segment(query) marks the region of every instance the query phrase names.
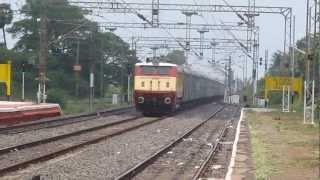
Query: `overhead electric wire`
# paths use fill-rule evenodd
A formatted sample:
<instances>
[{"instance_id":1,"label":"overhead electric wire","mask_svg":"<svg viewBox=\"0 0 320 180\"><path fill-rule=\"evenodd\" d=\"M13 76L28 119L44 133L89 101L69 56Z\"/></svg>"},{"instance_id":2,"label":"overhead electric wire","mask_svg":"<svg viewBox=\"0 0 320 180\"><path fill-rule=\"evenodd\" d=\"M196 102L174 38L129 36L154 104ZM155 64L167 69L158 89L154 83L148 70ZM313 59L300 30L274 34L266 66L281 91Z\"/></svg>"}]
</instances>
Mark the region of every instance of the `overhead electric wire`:
<instances>
[{"instance_id":1,"label":"overhead electric wire","mask_svg":"<svg viewBox=\"0 0 320 180\"><path fill-rule=\"evenodd\" d=\"M152 25L152 22L145 17L140 13L139 12L128 5L124 7L128 8L141 19L146 22L150 25ZM172 38L177 42L179 46L181 46L185 51L186 49L186 48L180 41L176 39L174 35L164 27L161 26L161 24L159 24L159 28L163 30ZM195 50L191 48L190 50L197 56L200 57L200 56ZM129 4L126 1L122 0L120 1L125 4ZM118 0L114 0L116 1Z\"/></svg>"},{"instance_id":2,"label":"overhead electric wire","mask_svg":"<svg viewBox=\"0 0 320 180\"><path fill-rule=\"evenodd\" d=\"M229 30L226 30L221 32L225 32L226 31L231 37L232 35L232 37L239 45L242 52L251 59L253 60L253 57L249 54L247 48L249 48L242 44L237 37ZM225 0L223 0L225 4L231 8L236 14L238 14L230 4ZM226 25L223 21L220 20L221 24Z\"/></svg>"},{"instance_id":3,"label":"overhead electric wire","mask_svg":"<svg viewBox=\"0 0 320 180\"><path fill-rule=\"evenodd\" d=\"M233 38L236 42L237 40L237 42L240 46L243 53L249 57L249 58L253 60L253 57L248 53L247 49L238 39L231 31L227 30L226 30ZM222 21L220 22L223 24L224 24Z\"/></svg>"},{"instance_id":4,"label":"overhead electric wire","mask_svg":"<svg viewBox=\"0 0 320 180\"><path fill-rule=\"evenodd\" d=\"M237 17L238 17L249 26L250 25L248 21L239 13L226 1L228 0L221 0L237 15Z\"/></svg>"},{"instance_id":5,"label":"overhead electric wire","mask_svg":"<svg viewBox=\"0 0 320 180\"><path fill-rule=\"evenodd\" d=\"M66 37L82 27L89 23L91 23L91 21L87 20L81 24L80 25L76 27L64 34L60 35L58 39L51 41L50 41L48 45L49 45L49 46L53 44L61 41L62 40L66 39Z\"/></svg>"}]
</instances>

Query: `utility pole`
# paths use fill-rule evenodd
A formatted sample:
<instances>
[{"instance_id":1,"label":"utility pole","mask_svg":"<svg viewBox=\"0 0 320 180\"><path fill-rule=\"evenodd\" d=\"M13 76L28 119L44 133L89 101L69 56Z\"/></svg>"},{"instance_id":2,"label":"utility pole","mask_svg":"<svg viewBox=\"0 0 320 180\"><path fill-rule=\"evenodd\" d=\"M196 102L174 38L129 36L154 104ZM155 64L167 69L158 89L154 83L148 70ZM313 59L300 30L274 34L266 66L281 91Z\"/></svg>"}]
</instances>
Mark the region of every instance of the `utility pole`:
<instances>
[{"instance_id":1,"label":"utility pole","mask_svg":"<svg viewBox=\"0 0 320 180\"><path fill-rule=\"evenodd\" d=\"M317 66L316 59L316 55L317 40L316 42L317 36L317 23L319 21L319 17L317 17L319 13L318 10L318 1L316 0L311 0L313 1L307 0L307 4L306 25L306 35L307 45L305 57L305 61L306 65L305 64L306 70L304 88L304 123L313 124L314 124L315 106L316 82L319 77L316 77ZM312 48L311 47L311 41L312 23L314 23L313 41ZM313 7L314 9L314 13L312 13ZM314 17L311 16L314 15Z\"/></svg>"},{"instance_id":2,"label":"utility pole","mask_svg":"<svg viewBox=\"0 0 320 180\"><path fill-rule=\"evenodd\" d=\"M307 40L306 45L307 45L306 49L305 60L306 66L305 64L306 69L305 76L306 81L309 82L310 79L309 78L310 73L309 70L309 57L308 59L310 52L310 31L309 26L310 20L309 22L310 14L310 0L307 0L306 15L306 42Z\"/></svg>"},{"instance_id":3,"label":"utility pole","mask_svg":"<svg viewBox=\"0 0 320 180\"><path fill-rule=\"evenodd\" d=\"M203 48L204 34L210 31L204 28L201 29L198 30L198 31L200 34L200 57L203 58Z\"/></svg>"},{"instance_id":4,"label":"utility pole","mask_svg":"<svg viewBox=\"0 0 320 180\"><path fill-rule=\"evenodd\" d=\"M225 63L225 74L224 72L225 76L225 85L224 98L224 102L227 103L229 102L229 97L228 93L229 95L228 90L229 86L228 82L229 84L228 76L229 78L228 71L228 65L229 64Z\"/></svg>"},{"instance_id":5,"label":"utility pole","mask_svg":"<svg viewBox=\"0 0 320 180\"><path fill-rule=\"evenodd\" d=\"M259 44L259 40L258 35L256 31L254 31L254 39L252 55L253 63L252 80L252 87L253 91L252 96L252 102L254 106L256 103L257 84L258 71L258 58Z\"/></svg>"},{"instance_id":6,"label":"utility pole","mask_svg":"<svg viewBox=\"0 0 320 180\"><path fill-rule=\"evenodd\" d=\"M230 99L232 92L232 70L231 66L232 62L231 56L229 56L228 63L228 96Z\"/></svg>"},{"instance_id":7,"label":"utility pole","mask_svg":"<svg viewBox=\"0 0 320 180\"><path fill-rule=\"evenodd\" d=\"M157 49L158 51L159 47L154 47L156 46L152 47L151 48L153 52L153 57L152 61L153 63L157 63Z\"/></svg>"},{"instance_id":8,"label":"utility pole","mask_svg":"<svg viewBox=\"0 0 320 180\"><path fill-rule=\"evenodd\" d=\"M265 52L265 76L267 76L268 72L268 57L269 59L268 55L269 57L268 53L268 49L266 49Z\"/></svg>"},{"instance_id":9,"label":"utility pole","mask_svg":"<svg viewBox=\"0 0 320 180\"><path fill-rule=\"evenodd\" d=\"M45 103L47 98L46 91L46 83L47 79L46 74L47 68L48 48L48 34L47 23L48 17L47 19L48 4L51 0L45 0L41 1L41 6L40 13L41 11L40 20L40 44L39 63L38 67L39 69L39 74L38 78L37 78L39 82L38 87L38 91L37 95L38 103Z\"/></svg>"},{"instance_id":10,"label":"utility pole","mask_svg":"<svg viewBox=\"0 0 320 180\"><path fill-rule=\"evenodd\" d=\"M159 0L152 0L152 27L159 27Z\"/></svg>"},{"instance_id":11,"label":"utility pole","mask_svg":"<svg viewBox=\"0 0 320 180\"><path fill-rule=\"evenodd\" d=\"M216 62L216 55L215 57L216 53L216 46L219 44L213 39L212 43L211 41L212 51L212 63L215 64Z\"/></svg>"},{"instance_id":12,"label":"utility pole","mask_svg":"<svg viewBox=\"0 0 320 180\"><path fill-rule=\"evenodd\" d=\"M320 101L320 0L315 0L316 13L315 14L315 26L319 26L315 28L318 33L315 33L315 35L319 35L315 38L316 45L315 43L315 60L314 58L315 64L314 70L315 72L315 78L316 90L317 106L316 117L319 121L320 119L320 109L319 105ZM318 32L317 30L318 27Z\"/></svg>"},{"instance_id":13,"label":"utility pole","mask_svg":"<svg viewBox=\"0 0 320 180\"><path fill-rule=\"evenodd\" d=\"M100 59L101 57L100 64L100 97L104 97L104 63L105 65L103 50L103 41L101 37L100 42L100 52L101 54Z\"/></svg>"},{"instance_id":14,"label":"utility pole","mask_svg":"<svg viewBox=\"0 0 320 180\"><path fill-rule=\"evenodd\" d=\"M296 26L295 28L295 16L293 16L293 23L292 32L293 30L292 38L293 38L291 50L291 69L292 67L291 74L292 78L296 77L295 76L295 49L296 45L295 38L295 32L296 34L295 30Z\"/></svg>"},{"instance_id":15,"label":"utility pole","mask_svg":"<svg viewBox=\"0 0 320 180\"><path fill-rule=\"evenodd\" d=\"M183 11L185 12L181 12L186 16L186 43L185 50L186 64L188 63L188 59L190 51L190 44L191 28L191 18L193 15L197 15L199 13L195 12Z\"/></svg>"},{"instance_id":16,"label":"utility pole","mask_svg":"<svg viewBox=\"0 0 320 180\"><path fill-rule=\"evenodd\" d=\"M128 104L131 104L131 72L128 71L128 78L127 81L128 79L127 85L128 83L127 88L127 100Z\"/></svg>"},{"instance_id":17,"label":"utility pole","mask_svg":"<svg viewBox=\"0 0 320 180\"><path fill-rule=\"evenodd\" d=\"M90 74L89 79L90 83L89 88L90 88L89 92L90 90L89 101L89 110L90 112L93 111L94 97L94 93L95 95L94 90L95 92L94 87L95 87L94 82L95 81L94 74L94 65L92 65L90 69Z\"/></svg>"},{"instance_id":18,"label":"utility pole","mask_svg":"<svg viewBox=\"0 0 320 180\"><path fill-rule=\"evenodd\" d=\"M81 71L81 67L79 62L80 50L80 39L77 39L77 46L76 61L74 68L76 81L75 86L75 94L77 98L79 95L79 84L80 74L79 72Z\"/></svg>"}]
</instances>

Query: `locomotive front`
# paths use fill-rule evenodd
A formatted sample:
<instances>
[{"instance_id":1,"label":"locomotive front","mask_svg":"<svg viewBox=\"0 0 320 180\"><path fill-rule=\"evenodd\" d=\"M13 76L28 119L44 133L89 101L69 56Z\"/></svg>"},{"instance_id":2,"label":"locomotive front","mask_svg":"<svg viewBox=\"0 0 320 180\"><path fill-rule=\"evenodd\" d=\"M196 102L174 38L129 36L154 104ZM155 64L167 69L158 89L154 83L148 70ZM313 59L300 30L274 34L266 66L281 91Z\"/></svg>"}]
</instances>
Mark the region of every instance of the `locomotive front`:
<instances>
[{"instance_id":1,"label":"locomotive front","mask_svg":"<svg viewBox=\"0 0 320 180\"><path fill-rule=\"evenodd\" d=\"M134 97L136 109L146 114L150 114L170 112L174 110L176 106L176 101L177 79L177 67L175 64L165 63L160 63L156 65L152 63L139 63L135 65L134 91Z\"/></svg>"}]
</instances>

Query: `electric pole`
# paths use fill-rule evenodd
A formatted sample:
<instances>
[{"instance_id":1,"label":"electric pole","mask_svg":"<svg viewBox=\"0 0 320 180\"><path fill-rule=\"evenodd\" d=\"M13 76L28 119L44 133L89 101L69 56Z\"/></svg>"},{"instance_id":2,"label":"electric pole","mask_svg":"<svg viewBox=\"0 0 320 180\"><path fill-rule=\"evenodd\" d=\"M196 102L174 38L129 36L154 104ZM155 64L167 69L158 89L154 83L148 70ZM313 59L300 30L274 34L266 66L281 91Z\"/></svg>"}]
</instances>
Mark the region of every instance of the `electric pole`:
<instances>
[{"instance_id":1,"label":"electric pole","mask_svg":"<svg viewBox=\"0 0 320 180\"><path fill-rule=\"evenodd\" d=\"M230 98L232 94L232 78L233 80L232 75L232 70L231 66L232 62L231 56L229 56L228 63L228 97Z\"/></svg>"},{"instance_id":2,"label":"electric pole","mask_svg":"<svg viewBox=\"0 0 320 180\"><path fill-rule=\"evenodd\" d=\"M159 0L152 0L152 27L159 27Z\"/></svg>"},{"instance_id":3,"label":"electric pole","mask_svg":"<svg viewBox=\"0 0 320 180\"><path fill-rule=\"evenodd\" d=\"M193 15L197 15L199 13L195 12L191 12L185 11L186 12L182 12L186 17L186 41L185 50L186 64L188 63L188 59L190 51L190 44L191 28L191 18Z\"/></svg>"},{"instance_id":4,"label":"electric pole","mask_svg":"<svg viewBox=\"0 0 320 180\"><path fill-rule=\"evenodd\" d=\"M46 91L46 83L47 79L46 74L47 69L48 49L48 32L47 25L48 19L47 14L48 8L48 4L51 0L44 0L42 1L41 2L41 6L40 13L41 11L40 20L40 43L39 62L38 66L39 70L39 74L38 78L37 78L39 82L38 87L38 91L37 95L38 103L45 103L47 98Z\"/></svg>"},{"instance_id":5,"label":"electric pole","mask_svg":"<svg viewBox=\"0 0 320 180\"><path fill-rule=\"evenodd\" d=\"M268 72L268 60L269 56L268 58L269 54L268 56L268 51L266 48L265 53L265 76L267 76Z\"/></svg>"},{"instance_id":6,"label":"electric pole","mask_svg":"<svg viewBox=\"0 0 320 180\"><path fill-rule=\"evenodd\" d=\"M101 54L100 59L101 57L100 64L100 97L104 97L104 66L105 62L104 59L103 44L103 38L101 38L100 41L100 52Z\"/></svg>"},{"instance_id":7,"label":"electric pole","mask_svg":"<svg viewBox=\"0 0 320 180\"><path fill-rule=\"evenodd\" d=\"M218 45L217 41L216 43L214 38L213 41L210 43L212 47L212 63L215 64L216 62L216 46Z\"/></svg>"},{"instance_id":8,"label":"electric pole","mask_svg":"<svg viewBox=\"0 0 320 180\"><path fill-rule=\"evenodd\" d=\"M204 54L203 53L203 50L204 52L203 48L204 34L210 31L204 28L201 29L198 30L198 31L200 34L200 56L202 59Z\"/></svg>"},{"instance_id":9,"label":"electric pole","mask_svg":"<svg viewBox=\"0 0 320 180\"><path fill-rule=\"evenodd\" d=\"M291 56L291 65L292 71L291 69L292 73L291 71L292 75L292 78L295 78L295 49L296 45L295 38L296 31L295 33L296 26L295 28L296 22L295 24L296 19L294 15L293 17L293 24L292 31L293 29L292 37L293 39L291 49L292 49L291 52L292 53Z\"/></svg>"},{"instance_id":10,"label":"electric pole","mask_svg":"<svg viewBox=\"0 0 320 180\"><path fill-rule=\"evenodd\" d=\"M76 81L75 86L75 94L77 98L79 95L79 85L80 73L79 73L81 69L80 62L79 64L80 48L80 39L77 39L77 46L76 61L74 68Z\"/></svg>"}]
</instances>

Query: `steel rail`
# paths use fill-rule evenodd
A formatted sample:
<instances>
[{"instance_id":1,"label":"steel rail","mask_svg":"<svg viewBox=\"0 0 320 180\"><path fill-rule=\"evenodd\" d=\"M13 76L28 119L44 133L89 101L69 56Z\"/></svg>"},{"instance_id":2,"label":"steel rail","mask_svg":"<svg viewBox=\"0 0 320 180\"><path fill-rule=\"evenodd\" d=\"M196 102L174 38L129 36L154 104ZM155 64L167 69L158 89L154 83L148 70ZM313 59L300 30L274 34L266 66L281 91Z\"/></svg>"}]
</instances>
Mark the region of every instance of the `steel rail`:
<instances>
[{"instance_id":1,"label":"steel rail","mask_svg":"<svg viewBox=\"0 0 320 180\"><path fill-rule=\"evenodd\" d=\"M206 159L201 165L199 169L198 169L196 173L193 177L192 179L194 180L198 180L201 176L203 174L204 174L210 161L216 154L218 149L219 149L221 140L226 134L227 130L229 127L229 125L225 126L220 132L221 132L218 137L218 143L217 141L212 149L211 149L209 154Z\"/></svg>"},{"instance_id":2,"label":"steel rail","mask_svg":"<svg viewBox=\"0 0 320 180\"><path fill-rule=\"evenodd\" d=\"M0 177L10 172L16 171L25 168L31 164L42 162L65 154L85 146L97 143L103 140L131 131L147 125L155 123L164 119L169 118L167 117L161 117L154 120L146 121L148 122L137 124L139 125L132 126L116 132L89 140L72 146L61 149L52 153L45 154L29 160L27 160L23 162L17 163L10 166L4 168L0 168ZM22 148L24 149L26 148L51 142L58 139L61 139L70 137L71 136L62 135L62 137L59 136L59 138L55 137L53 138L49 138L49 142L45 142L44 140L39 140L43 142L42 143L38 142L39 141L29 144L20 145L18 148ZM1 155L2 155L6 154L11 152L9 151L15 151L17 150L13 147L9 147L1 150ZM76 132L72 135L79 134L79 132ZM102 128L97 127L94 129L100 129ZM115 125L114 122L113 125Z\"/></svg>"},{"instance_id":3,"label":"steel rail","mask_svg":"<svg viewBox=\"0 0 320 180\"><path fill-rule=\"evenodd\" d=\"M160 149L159 151L147 158L143 161L138 164L132 168L123 173L119 176L114 179L116 180L124 180L131 179L135 176L140 172L142 171L149 165L166 152L179 143L185 138L190 135L195 131L201 127L203 125L214 117L226 107L227 106L222 106L216 111L207 119L204 121L203 121L187 132L181 136L173 142Z\"/></svg>"},{"instance_id":4,"label":"steel rail","mask_svg":"<svg viewBox=\"0 0 320 180\"><path fill-rule=\"evenodd\" d=\"M106 139L111 138L115 136L120 135L147 125L152 124L165 119L181 113L188 109L195 107L199 101L191 101L187 103L186 102L184 108L174 113L167 116L158 118L154 120L149 121L133 126L114 132L110 134L103 135L100 137L94 138L90 140L88 140L84 142L78 143L75 145L58 150L54 152L42 155L39 156L23 162L19 162L9 166L2 168L0 168L0 177L1 177L11 172L26 168L27 167L32 164L38 163L55 158L55 157L60 156L73 151L81 148L88 145L95 144ZM1 154L5 154L11 151L15 151L17 150L12 148L14 147L9 147L9 148L1 150L4 152ZM26 148L22 146L21 148ZM207 103L202 103L205 104Z\"/></svg>"},{"instance_id":5,"label":"steel rail","mask_svg":"<svg viewBox=\"0 0 320 180\"><path fill-rule=\"evenodd\" d=\"M192 180L199 180L207 170L210 162L215 156L221 145L221 142L224 137L225 137L228 132L230 125L231 124L235 125L237 121L233 121L233 123L232 124L232 120L227 123L227 125L219 132L221 132L218 137L218 140L212 148L209 153L207 157L203 162L200 167L197 171L195 175L193 176Z\"/></svg>"},{"instance_id":6,"label":"steel rail","mask_svg":"<svg viewBox=\"0 0 320 180\"><path fill-rule=\"evenodd\" d=\"M86 133L102 129L117 125L129 122L130 121L138 120L138 119L142 117L143 116L136 116L138 117L129 118L122 120L117 121L110 123L108 123L90 128L85 129L77 131L70 133L52 137L43 139L40 140L27 143L14 146L12 146L0 149L0 155L3 155L12 151L15 151L33 147L39 145L52 142L55 141L71 137L80 135Z\"/></svg>"},{"instance_id":7,"label":"steel rail","mask_svg":"<svg viewBox=\"0 0 320 180\"><path fill-rule=\"evenodd\" d=\"M86 113L68 116L59 117L53 118L47 118L42 120L21 124L0 128L0 134L13 134L30 131L34 130L38 130L40 129L57 127L80 122L92 120L102 116L103 117L122 114L124 112L134 109L131 105L130 107L126 107L122 108L112 109L101 111L94 112L90 113Z\"/></svg>"}]
</instances>

